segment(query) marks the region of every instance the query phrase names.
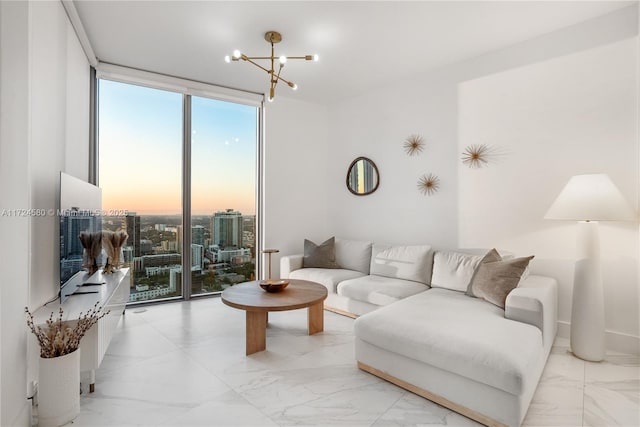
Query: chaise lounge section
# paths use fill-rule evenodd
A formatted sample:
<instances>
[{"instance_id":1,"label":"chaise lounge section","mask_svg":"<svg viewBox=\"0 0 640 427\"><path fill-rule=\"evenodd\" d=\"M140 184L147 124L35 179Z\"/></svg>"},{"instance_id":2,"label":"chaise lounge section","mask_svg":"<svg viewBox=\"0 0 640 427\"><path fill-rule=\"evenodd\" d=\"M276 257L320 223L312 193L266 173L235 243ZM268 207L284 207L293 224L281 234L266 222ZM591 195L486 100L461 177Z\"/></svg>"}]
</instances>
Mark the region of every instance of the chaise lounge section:
<instances>
[{"instance_id":1,"label":"chaise lounge section","mask_svg":"<svg viewBox=\"0 0 640 427\"><path fill-rule=\"evenodd\" d=\"M303 255L283 257L281 261L281 276L317 281L328 288L330 297L325 301L325 309L354 317L355 354L359 368L489 426L521 426L543 370L556 334L557 282L548 277L524 274L516 279L517 287L508 293L502 307L469 295L469 285L489 255L484 257L460 251L435 251L429 246L392 246L335 239L336 269L302 268ZM370 257L368 267L363 262L368 252Z\"/></svg>"}]
</instances>

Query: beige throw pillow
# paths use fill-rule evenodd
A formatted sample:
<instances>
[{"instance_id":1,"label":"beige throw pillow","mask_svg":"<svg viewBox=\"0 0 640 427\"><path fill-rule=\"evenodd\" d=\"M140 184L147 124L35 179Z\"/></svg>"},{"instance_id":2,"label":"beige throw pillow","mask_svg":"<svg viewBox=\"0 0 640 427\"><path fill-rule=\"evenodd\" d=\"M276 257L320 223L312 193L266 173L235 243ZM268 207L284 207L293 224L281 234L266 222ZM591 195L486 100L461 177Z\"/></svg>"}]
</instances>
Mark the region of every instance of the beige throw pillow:
<instances>
[{"instance_id":1,"label":"beige throw pillow","mask_svg":"<svg viewBox=\"0 0 640 427\"><path fill-rule=\"evenodd\" d=\"M513 289L517 287L521 277L533 256L503 260L496 250L492 249L483 258L477 268L469 284L466 294L478 298L483 299L502 308L505 308L506 297Z\"/></svg>"},{"instance_id":2,"label":"beige throw pillow","mask_svg":"<svg viewBox=\"0 0 640 427\"><path fill-rule=\"evenodd\" d=\"M340 268L336 261L335 248L335 238L333 237L318 245L311 241L306 239L304 241L304 247L303 268L326 268L333 269Z\"/></svg>"}]
</instances>

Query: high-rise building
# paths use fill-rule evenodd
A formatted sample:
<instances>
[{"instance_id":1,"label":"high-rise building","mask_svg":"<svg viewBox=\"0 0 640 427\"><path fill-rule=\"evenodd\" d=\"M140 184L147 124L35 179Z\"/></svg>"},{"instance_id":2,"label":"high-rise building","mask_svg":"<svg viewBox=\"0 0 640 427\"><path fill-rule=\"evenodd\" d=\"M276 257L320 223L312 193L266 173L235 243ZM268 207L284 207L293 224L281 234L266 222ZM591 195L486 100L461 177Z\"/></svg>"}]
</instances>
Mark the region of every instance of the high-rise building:
<instances>
[{"instance_id":1,"label":"high-rise building","mask_svg":"<svg viewBox=\"0 0 640 427\"><path fill-rule=\"evenodd\" d=\"M204 266L204 248L202 245L192 244L191 247L191 261L192 267L199 267L201 271Z\"/></svg>"},{"instance_id":2,"label":"high-rise building","mask_svg":"<svg viewBox=\"0 0 640 427\"><path fill-rule=\"evenodd\" d=\"M242 214L239 212L232 209L228 209L224 212L220 211L213 214L213 225L212 232L213 244L223 247L242 247L243 227Z\"/></svg>"},{"instance_id":3,"label":"high-rise building","mask_svg":"<svg viewBox=\"0 0 640 427\"><path fill-rule=\"evenodd\" d=\"M176 228L176 245L177 251L178 253L182 253L182 232L183 228L182 225L178 225Z\"/></svg>"},{"instance_id":4,"label":"high-rise building","mask_svg":"<svg viewBox=\"0 0 640 427\"><path fill-rule=\"evenodd\" d=\"M245 215L242 217L243 229L243 241L242 246L245 248L253 248L255 245L255 241L256 215Z\"/></svg>"},{"instance_id":5,"label":"high-rise building","mask_svg":"<svg viewBox=\"0 0 640 427\"><path fill-rule=\"evenodd\" d=\"M243 223L243 231L248 232L255 233L255 229L256 217L255 215L243 215L242 219Z\"/></svg>"},{"instance_id":6,"label":"high-rise building","mask_svg":"<svg viewBox=\"0 0 640 427\"><path fill-rule=\"evenodd\" d=\"M129 246L128 246L122 249L122 261L126 263L134 262L133 261L133 248Z\"/></svg>"},{"instance_id":7,"label":"high-rise building","mask_svg":"<svg viewBox=\"0 0 640 427\"><path fill-rule=\"evenodd\" d=\"M141 240L140 233L140 216L137 216L135 212L128 212L126 216L123 217L121 227L128 233L128 238L125 246L131 246L133 249L133 253L134 257L138 257L142 255L141 251L140 240Z\"/></svg>"},{"instance_id":8,"label":"high-rise building","mask_svg":"<svg viewBox=\"0 0 640 427\"><path fill-rule=\"evenodd\" d=\"M191 236L192 244L200 245L204 247L204 243L205 228L200 225L196 225L191 227ZM182 232L183 228L182 225L178 225L176 232L176 237L177 251L181 254L182 246L182 237L183 239Z\"/></svg>"},{"instance_id":9,"label":"high-rise building","mask_svg":"<svg viewBox=\"0 0 640 427\"><path fill-rule=\"evenodd\" d=\"M97 219L93 216L81 215L72 215L63 217L61 224L61 237L63 240L62 249L63 247L62 259L68 259L83 256L83 247L79 237L81 232L94 232L96 227L95 223Z\"/></svg>"},{"instance_id":10,"label":"high-rise building","mask_svg":"<svg viewBox=\"0 0 640 427\"><path fill-rule=\"evenodd\" d=\"M205 228L201 225L195 225L191 227L192 231L192 244L204 246L205 241L204 243Z\"/></svg>"}]
</instances>

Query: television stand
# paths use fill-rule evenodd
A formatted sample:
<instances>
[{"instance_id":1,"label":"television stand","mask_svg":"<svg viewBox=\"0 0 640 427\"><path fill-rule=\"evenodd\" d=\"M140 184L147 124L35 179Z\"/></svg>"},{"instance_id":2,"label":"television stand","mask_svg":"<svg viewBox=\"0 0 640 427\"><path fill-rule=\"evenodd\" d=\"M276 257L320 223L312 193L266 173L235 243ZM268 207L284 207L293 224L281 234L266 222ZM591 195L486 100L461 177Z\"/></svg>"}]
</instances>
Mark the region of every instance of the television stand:
<instances>
[{"instance_id":1,"label":"television stand","mask_svg":"<svg viewBox=\"0 0 640 427\"><path fill-rule=\"evenodd\" d=\"M34 314L34 324L46 328L46 322L53 311L55 317L61 307L63 311L63 321L67 321L74 325L81 314L93 308L96 303L103 308L104 313L109 310L109 314L100 319L85 335L80 342L80 372L90 371L90 393L95 391L95 370L99 367L120 319L124 312L126 304L129 298L130 288L130 269L125 267L108 274L104 274L100 271L96 272L87 282L95 286L91 291L85 288L73 294L61 304L58 302L49 304L38 309Z\"/></svg>"}]
</instances>

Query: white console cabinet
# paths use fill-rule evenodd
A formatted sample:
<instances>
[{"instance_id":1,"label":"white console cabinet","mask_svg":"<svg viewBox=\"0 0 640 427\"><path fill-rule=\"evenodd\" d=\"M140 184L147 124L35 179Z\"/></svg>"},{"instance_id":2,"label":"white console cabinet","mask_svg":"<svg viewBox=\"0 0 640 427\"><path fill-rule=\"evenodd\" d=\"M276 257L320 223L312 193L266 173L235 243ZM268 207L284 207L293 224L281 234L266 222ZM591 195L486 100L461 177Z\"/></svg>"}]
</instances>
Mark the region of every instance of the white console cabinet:
<instances>
[{"instance_id":1,"label":"white console cabinet","mask_svg":"<svg viewBox=\"0 0 640 427\"><path fill-rule=\"evenodd\" d=\"M95 388L95 370L99 367L107 348L119 322L129 298L130 288L130 268L123 268L112 273L104 274L100 271L85 280L85 283L92 283L80 287L61 304L57 302L48 304L38 309L34 315L35 323L42 326L53 312L56 319L61 306L63 310L63 320L68 321L73 324L79 317L81 313L85 313L92 308L98 301L98 306L102 306L104 312L109 311L109 314L105 316L85 334L80 343L80 371L90 371L90 391L93 392Z\"/></svg>"}]
</instances>

